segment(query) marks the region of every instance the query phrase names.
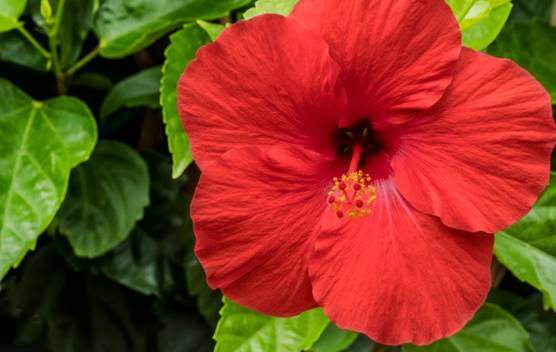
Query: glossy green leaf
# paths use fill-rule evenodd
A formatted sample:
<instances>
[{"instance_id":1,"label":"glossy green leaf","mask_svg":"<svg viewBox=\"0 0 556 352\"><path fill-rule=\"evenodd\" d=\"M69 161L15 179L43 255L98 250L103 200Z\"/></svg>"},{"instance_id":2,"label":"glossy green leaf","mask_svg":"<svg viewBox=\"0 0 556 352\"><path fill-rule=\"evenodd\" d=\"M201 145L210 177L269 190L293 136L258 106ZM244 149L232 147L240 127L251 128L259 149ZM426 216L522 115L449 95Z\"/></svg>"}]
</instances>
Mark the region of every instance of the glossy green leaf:
<instances>
[{"instance_id":1,"label":"glossy green leaf","mask_svg":"<svg viewBox=\"0 0 556 352\"><path fill-rule=\"evenodd\" d=\"M538 19L527 22L515 22L507 25L493 45L488 50L490 54L511 59L535 76L544 86L548 90L552 97L552 102L556 104L556 59L556 28L551 27L546 23Z\"/></svg>"},{"instance_id":2,"label":"glossy green leaf","mask_svg":"<svg viewBox=\"0 0 556 352\"><path fill-rule=\"evenodd\" d=\"M0 33L11 30L17 28L18 24L18 19L25 9L27 0L0 0Z\"/></svg>"},{"instance_id":3,"label":"glossy green leaf","mask_svg":"<svg viewBox=\"0 0 556 352\"><path fill-rule=\"evenodd\" d=\"M545 300L545 305L550 307L556 311L556 274L556 257L545 252L505 232L502 232L496 235L496 240L495 253L499 261L503 263L517 278L528 283L542 292Z\"/></svg>"},{"instance_id":4,"label":"glossy green leaf","mask_svg":"<svg viewBox=\"0 0 556 352\"><path fill-rule=\"evenodd\" d=\"M127 238L137 221L143 217L144 208L149 204L149 176L146 163L138 153L126 145L118 142L108 141L100 141L90 161L75 169L71 177L68 196L59 212L59 231L68 238L76 254L81 257L96 257L105 253Z\"/></svg>"},{"instance_id":5,"label":"glossy green leaf","mask_svg":"<svg viewBox=\"0 0 556 352\"><path fill-rule=\"evenodd\" d=\"M249 352L268 351L297 352L309 349L319 337L327 326L329 321L320 309L314 309L290 318L279 318L262 315L224 299L224 306L221 311L221 318L218 324L214 337L217 342L215 352Z\"/></svg>"},{"instance_id":6,"label":"glossy green leaf","mask_svg":"<svg viewBox=\"0 0 556 352\"><path fill-rule=\"evenodd\" d=\"M509 16L512 9L512 5L511 0L445 0L452 9L462 31L462 39L464 46L472 48L476 50L483 50L494 41L504 26Z\"/></svg>"},{"instance_id":7,"label":"glossy green leaf","mask_svg":"<svg viewBox=\"0 0 556 352\"><path fill-rule=\"evenodd\" d=\"M358 333L340 329L334 323L330 323L317 341L310 350L313 352L339 352L344 351L355 342L359 335Z\"/></svg>"},{"instance_id":8,"label":"glossy green leaf","mask_svg":"<svg viewBox=\"0 0 556 352\"><path fill-rule=\"evenodd\" d=\"M458 333L450 337L434 343L428 346L420 347L409 345L404 346L402 352L434 352L438 351L447 352L467 352L471 351L492 352L532 352L534 351L529 342L529 338L528 334L520 323L508 312L496 305L486 303L467 325Z\"/></svg>"},{"instance_id":9,"label":"glossy green leaf","mask_svg":"<svg viewBox=\"0 0 556 352\"><path fill-rule=\"evenodd\" d=\"M61 15L60 22L60 26L58 31L57 40L60 46L59 58L61 67L65 69L69 68L78 58L81 52L83 44L92 27L93 19L94 0L64 0L62 9L60 0L48 0L52 11L51 16L52 18L50 23L45 19L41 11L43 2L42 0L29 0L30 11L34 21L45 33L49 33L54 26L55 18Z\"/></svg>"},{"instance_id":10,"label":"glossy green leaf","mask_svg":"<svg viewBox=\"0 0 556 352\"><path fill-rule=\"evenodd\" d=\"M165 52L166 60L162 70L163 76L160 86L160 103L163 108L163 117L166 128L166 134L168 138L168 144L173 160L173 177L178 178L192 161L192 157L189 150L189 142L182 125L178 111L177 102L177 87L179 79L187 66L194 58L197 51L200 47L210 42L210 38L206 31L201 28L196 24L188 24L181 30L177 32L170 37L170 43Z\"/></svg>"},{"instance_id":11,"label":"glossy green leaf","mask_svg":"<svg viewBox=\"0 0 556 352\"><path fill-rule=\"evenodd\" d=\"M556 258L556 173L552 173L550 183L538 200L531 212L517 223L504 231L514 237L535 247Z\"/></svg>"},{"instance_id":12,"label":"glossy green leaf","mask_svg":"<svg viewBox=\"0 0 556 352\"><path fill-rule=\"evenodd\" d=\"M290 13L296 4L298 0L258 0L255 4L255 6L244 13L244 19L250 19L256 16L267 13L278 14L286 16Z\"/></svg>"},{"instance_id":13,"label":"glossy green leaf","mask_svg":"<svg viewBox=\"0 0 556 352\"><path fill-rule=\"evenodd\" d=\"M169 272L166 261L161 260L160 255L160 247L159 243L148 236L142 229L138 228L134 232L125 242L120 245L108 256L102 259L101 270L105 275L121 284L139 292L145 295L154 295L161 296L165 282L172 281L168 278Z\"/></svg>"},{"instance_id":14,"label":"glossy green leaf","mask_svg":"<svg viewBox=\"0 0 556 352\"><path fill-rule=\"evenodd\" d=\"M199 19L196 23L203 29L204 29L209 36L212 41L215 41L222 32L226 27L224 25L220 24L212 23L200 20Z\"/></svg>"},{"instance_id":15,"label":"glossy green leaf","mask_svg":"<svg viewBox=\"0 0 556 352\"><path fill-rule=\"evenodd\" d=\"M542 292L546 306L556 310L556 262L556 174L552 174L550 184L529 214L519 222L503 232L496 234L495 253L499 261L505 265L517 278L528 283Z\"/></svg>"},{"instance_id":16,"label":"glossy green leaf","mask_svg":"<svg viewBox=\"0 0 556 352\"><path fill-rule=\"evenodd\" d=\"M47 61L21 34L15 31L4 33L0 33L0 61L10 62L29 68L39 71L46 71L47 67Z\"/></svg>"},{"instance_id":17,"label":"glossy green leaf","mask_svg":"<svg viewBox=\"0 0 556 352\"><path fill-rule=\"evenodd\" d=\"M159 98L160 81L162 76L160 67L156 66L145 70L131 76L123 80L117 84L111 89L103 103L100 110L101 119L105 119L109 115L124 107L131 108L135 107L146 106L155 109L160 107Z\"/></svg>"},{"instance_id":18,"label":"glossy green leaf","mask_svg":"<svg viewBox=\"0 0 556 352\"><path fill-rule=\"evenodd\" d=\"M136 52L150 45L156 40L186 22L202 19L214 19L224 16L230 11L248 4L251 0L168 0L164 1L156 0L104 0L100 6L94 27L101 42L101 55L110 58L120 58Z\"/></svg>"},{"instance_id":19,"label":"glossy green leaf","mask_svg":"<svg viewBox=\"0 0 556 352\"><path fill-rule=\"evenodd\" d=\"M61 97L41 103L35 101L10 83L0 78L0 158L0 278L4 276L11 266L16 266L30 249L34 248L38 237L47 227L54 217L65 196L71 169L89 158L97 137L96 126L92 115L87 106L77 98Z\"/></svg>"},{"instance_id":20,"label":"glossy green leaf","mask_svg":"<svg viewBox=\"0 0 556 352\"><path fill-rule=\"evenodd\" d=\"M150 205L146 208L144 217L136 226L131 236L111 252L101 258L101 271L107 276L123 285L146 295L155 295L161 297L166 297L177 294L182 294L186 297L185 286L185 271L182 264L192 245L191 223L189 218L185 216L190 200L188 196L183 195L182 189L188 180L184 177L178 180L172 180L171 173L171 159L165 156L154 152L145 152L144 157L148 165L151 183L150 196L151 200Z\"/></svg>"}]
</instances>

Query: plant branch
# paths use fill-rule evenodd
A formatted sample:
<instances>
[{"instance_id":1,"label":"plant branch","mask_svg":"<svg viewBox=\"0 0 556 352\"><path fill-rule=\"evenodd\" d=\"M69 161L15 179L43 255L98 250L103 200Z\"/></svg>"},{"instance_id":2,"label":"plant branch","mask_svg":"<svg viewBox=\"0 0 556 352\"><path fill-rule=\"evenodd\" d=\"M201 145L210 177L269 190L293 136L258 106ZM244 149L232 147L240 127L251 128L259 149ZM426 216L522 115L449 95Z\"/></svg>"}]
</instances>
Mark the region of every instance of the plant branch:
<instances>
[{"instance_id":1,"label":"plant branch","mask_svg":"<svg viewBox=\"0 0 556 352\"><path fill-rule=\"evenodd\" d=\"M62 71L58 55L58 45L56 37L51 36L49 39L50 54L52 63L53 70L56 78L58 91L63 96L66 92L65 80L65 76Z\"/></svg>"},{"instance_id":2,"label":"plant branch","mask_svg":"<svg viewBox=\"0 0 556 352\"><path fill-rule=\"evenodd\" d=\"M98 56L100 52L100 45L99 45L89 53L80 60L73 65L66 73L68 76L72 76L74 74L84 66Z\"/></svg>"},{"instance_id":3,"label":"plant branch","mask_svg":"<svg viewBox=\"0 0 556 352\"><path fill-rule=\"evenodd\" d=\"M387 349L389 347L375 342L375 345L372 351L373 352L385 352Z\"/></svg>"},{"instance_id":4,"label":"plant branch","mask_svg":"<svg viewBox=\"0 0 556 352\"><path fill-rule=\"evenodd\" d=\"M47 59L50 59L50 54L28 31L24 28L23 23L18 23L17 29L32 46L37 49L40 54Z\"/></svg>"},{"instance_id":5,"label":"plant branch","mask_svg":"<svg viewBox=\"0 0 556 352\"><path fill-rule=\"evenodd\" d=\"M58 92L62 95L66 93L65 76L62 70L58 54L58 36L60 29L66 0L60 0L57 8L55 20L53 26L49 32L49 44L53 70L56 77L57 84L58 88Z\"/></svg>"}]
</instances>

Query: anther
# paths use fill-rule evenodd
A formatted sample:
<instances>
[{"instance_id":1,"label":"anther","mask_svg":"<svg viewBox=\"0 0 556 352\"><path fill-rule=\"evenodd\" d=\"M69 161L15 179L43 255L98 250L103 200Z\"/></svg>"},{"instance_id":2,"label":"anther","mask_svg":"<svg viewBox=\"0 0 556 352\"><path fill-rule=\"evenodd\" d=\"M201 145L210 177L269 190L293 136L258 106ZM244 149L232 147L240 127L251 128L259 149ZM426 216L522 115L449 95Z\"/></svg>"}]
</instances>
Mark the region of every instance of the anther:
<instances>
[{"instance_id":1,"label":"anther","mask_svg":"<svg viewBox=\"0 0 556 352\"><path fill-rule=\"evenodd\" d=\"M333 184L331 189L328 193L327 201L338 218L342 218L346 215L350 218L365 216L371 214L372 206L376 197L376 188L372 185L370 176L359 170L347 173L338 178L338 177L333 178Z\"/></svg>"}]
</instances>

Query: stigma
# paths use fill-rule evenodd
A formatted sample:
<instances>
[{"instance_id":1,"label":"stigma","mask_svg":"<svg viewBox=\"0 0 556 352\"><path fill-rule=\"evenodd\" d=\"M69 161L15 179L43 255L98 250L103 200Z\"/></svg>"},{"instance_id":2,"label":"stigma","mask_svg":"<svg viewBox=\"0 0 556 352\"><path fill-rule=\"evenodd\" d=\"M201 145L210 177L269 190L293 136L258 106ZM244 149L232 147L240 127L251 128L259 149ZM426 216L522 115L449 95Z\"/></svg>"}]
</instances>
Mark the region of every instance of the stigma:
<instances>
[{"instance_id":1,"label":"stigma","mask_svg":"<svg viewBox=\"0 0 556 352\"><path fill-rule=\"evenodd\" d=\"M334 177L332 189L328 192L328 202L338 218L342 218L347 217L351 218L362 217L371 214L372 206L376 198L376 189L372 184L371 176L359 170L346 173L340 177Z\"/></svg>"}]
</instances>

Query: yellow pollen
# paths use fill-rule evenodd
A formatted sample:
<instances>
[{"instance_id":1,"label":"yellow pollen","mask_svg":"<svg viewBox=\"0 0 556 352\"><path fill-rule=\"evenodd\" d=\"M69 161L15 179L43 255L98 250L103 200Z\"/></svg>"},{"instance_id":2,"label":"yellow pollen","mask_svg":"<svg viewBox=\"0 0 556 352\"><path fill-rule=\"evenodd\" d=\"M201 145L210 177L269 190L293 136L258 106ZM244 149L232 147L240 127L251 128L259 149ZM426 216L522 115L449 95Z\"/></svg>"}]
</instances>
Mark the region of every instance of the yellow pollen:
<instances>
[{"instance_id":1,"label":"yellow pollen","mask_svg":"<svg viewBox=\"0 0 556 352\"><path fill-rule=\"evenodd\" d=\"M345 216L352 218L365 216L371 214L372 206L376 198L376 188L372 185L370 176L359 170L342 175L340 178L334 176L332 189L328 192L328 202L331 206L331 209L336 213L337 217L342 218Z\"/></svg>"}]
</instances>

